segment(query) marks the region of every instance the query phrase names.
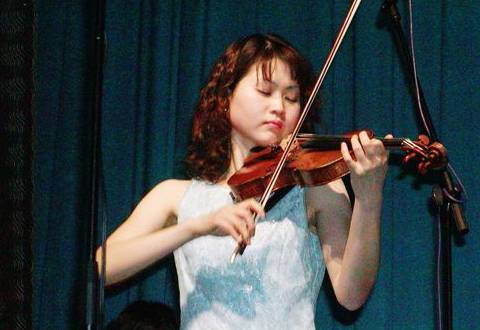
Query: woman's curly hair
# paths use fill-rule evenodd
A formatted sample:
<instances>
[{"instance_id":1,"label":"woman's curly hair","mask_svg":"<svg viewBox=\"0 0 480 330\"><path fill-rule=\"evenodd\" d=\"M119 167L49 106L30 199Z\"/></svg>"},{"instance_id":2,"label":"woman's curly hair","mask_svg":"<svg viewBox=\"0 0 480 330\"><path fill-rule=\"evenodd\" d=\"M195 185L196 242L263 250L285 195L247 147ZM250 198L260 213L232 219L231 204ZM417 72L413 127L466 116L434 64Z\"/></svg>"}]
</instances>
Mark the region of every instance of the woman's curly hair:
<instances>
[{"instance_id":1,"label":"woman's curly hair","mask_svg":"<svg viewBox=\"0 0 480 330\"><path fill-rule=\"evenodd\" d=\"M209 76L206 86L201 90L200 97L193 119L192 138L185 161L187 170L191 177L214 183L220 180L229 168L231 157L231 125L228 112L230 96L238 83L254 64L261 68L264 79L270 80L272 72L272 59L279 59L288 64L294 80L299 84L301 105L303 106L310 94L315 80L310 64L292 45L278 35L268 34L255 34L240 39L229 46L215 63Z\"/></svg>"}]
</instances>

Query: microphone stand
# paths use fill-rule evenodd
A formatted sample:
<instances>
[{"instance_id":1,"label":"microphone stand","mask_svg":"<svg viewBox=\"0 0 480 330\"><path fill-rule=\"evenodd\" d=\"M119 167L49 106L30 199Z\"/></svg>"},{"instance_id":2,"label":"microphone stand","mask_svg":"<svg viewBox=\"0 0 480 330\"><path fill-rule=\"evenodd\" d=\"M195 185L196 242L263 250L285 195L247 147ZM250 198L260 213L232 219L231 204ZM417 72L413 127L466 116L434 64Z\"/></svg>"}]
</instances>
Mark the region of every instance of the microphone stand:
<instances>
[{"instance_id":1,"label":"microphone stand","mask_svg":"<svg viewBox=\"0 0 480 330\"><path fill-rule=\"evenodd\" d=\"M90 172L90 221L86 236L86 243L88 259L86 270L86 287L84 324L83 328L90 330L103 328L104 292L105 262L105 208L104 206L102 229L102 258L100 276L98 276L98 266L96 260L96 253L98 218L98 210L100 205L105 203L103 184L103 178L101 174L101 120L102 98L103 67L105 55L105 0L91 1L94 11L94 37L92 57L93 61L92 69L93 81L91 92L92 99L90 104L91 108L90 117L90 121L92 124L90 132L91 145Z\"/></svg>"},{"instance_id":2,"label":"microphone stand","mask_svg":"<svg viewBox=\"0 0 480 330\"><path fill-rule=\"evenodd\" d=\"M437 210L437 230L436 301L436 322L438 330L451 330L453 325L452 306L452 259L451 255L452 217L455 224L456 233L460 238L468 232L468 226L462 208L462 188L454 181L446 166L441 172L438 178L438 183L432 188L432 198ZM381 7L381 14L388 17L386 22L392 33L394 41L404 65L413 95L418 98L419 102L415 102L417 113L425 131L432 141L439 141L432 122L420 83L415 74L414 63L400 21L401 17L396 6L396 0L386 0Z\"/></svg>"}]
</instances>

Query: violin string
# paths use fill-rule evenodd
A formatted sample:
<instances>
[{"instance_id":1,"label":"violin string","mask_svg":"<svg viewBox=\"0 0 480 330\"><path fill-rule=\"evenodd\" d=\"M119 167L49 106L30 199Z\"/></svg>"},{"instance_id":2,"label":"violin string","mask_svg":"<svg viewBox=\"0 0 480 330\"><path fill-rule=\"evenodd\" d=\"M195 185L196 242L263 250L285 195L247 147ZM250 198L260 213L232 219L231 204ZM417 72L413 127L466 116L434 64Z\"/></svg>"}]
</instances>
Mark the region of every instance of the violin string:
<instances>
[{"instance_id":1,"label":"violin string","mask_svg":"<svg viewBox=\"0 0 480 330\"><path fill-rule=\"evenodd\" d=\"M301 143L305 143L307 148L311 146L314 148L327 147L331 147L333 151L333 149L339 148L341 143L344 142L350 144L351 137L347 136L337 135L318 135L306 133L301 133L297 139ZM392 138L388 139L382 138L378 139L383 142L386 147L402 147L408 139L404 138ZM318 142L318 144L313 144L315 143L308 144L308 142ZM306 147L303 144L302 147Z\"/></svg>"},{"instance_id":2,"label":"violin string","mask_svg":"<svg viewBox=\"0 0 480 330\"><path fill-rule=\"evenodd\" d=\"M425 146L421 144L417 143L414 142L409 139L408 138L408 143L412 148L414 150L418 152L424 152L422 153L427 154L429 151L429 149Z\"/></svg>"},{"instance_id":3,"label":"violin string","mask_svg":"<svg viewBox=\"0 0 480 330\"><path fill-rule=\"evenodd\" d=\"M428 150L423 149L423 147L415 143L409 139L405 139L405 144L410 147L411 150L415 151L425 158L427 158L427 156L426 151Z\"/></svg>"},{"instance_id":4,"label":"violin string","mask_svg":"<svg viewBox=\"0 0 480 330\"><path fill-rule=\"evenodd\" d=\"M419 154L425 159L429 159L429 155L430 151L427 147L421 144L416 143L410 140L408 140L409 142L409 144L412 150Z\"/></svg>"}]
</instances>

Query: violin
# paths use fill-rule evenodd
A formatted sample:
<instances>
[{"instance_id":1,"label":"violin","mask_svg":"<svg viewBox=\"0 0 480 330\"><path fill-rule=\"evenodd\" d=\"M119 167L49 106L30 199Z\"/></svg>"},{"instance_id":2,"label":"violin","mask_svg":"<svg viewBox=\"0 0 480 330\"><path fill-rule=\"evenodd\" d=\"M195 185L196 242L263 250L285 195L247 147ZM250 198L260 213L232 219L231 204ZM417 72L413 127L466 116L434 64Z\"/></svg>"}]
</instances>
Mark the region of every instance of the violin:
<instances>
[{"instance_id":1,"label":"violin","mask_svg":"<svg viewBox=\"0 0 480 330\"><path fill-rule=\"evenodd\" d=\"M312 134L299 134L295 140L294 144L287 156L286 162L272 188L273 192L282 188L295 185L306 186L314 186L323 185L349 174L349 170L340 151L340 143L345 142L349 145L351 136L361 131L354 131L340 136L324 136ZM270 146L263 148L254 148L251 154L245 161L244 166L227 181L237 202L245 199L262 195L271 179L277 165L284 152L281 146ZM424 174L431 169L441 169L448 163L446 147L437 142L431 143L428 137L421 134L416 142L406 138L380 139L386 148L393 149L398 148L406 152L406 156L402 159L404 164L416 163L416 168L420 174ZM370 130L365 130L370 138L374 138L374 133ZM353 150L349 152L354 157Z\"/></svg>"}]
</instances>

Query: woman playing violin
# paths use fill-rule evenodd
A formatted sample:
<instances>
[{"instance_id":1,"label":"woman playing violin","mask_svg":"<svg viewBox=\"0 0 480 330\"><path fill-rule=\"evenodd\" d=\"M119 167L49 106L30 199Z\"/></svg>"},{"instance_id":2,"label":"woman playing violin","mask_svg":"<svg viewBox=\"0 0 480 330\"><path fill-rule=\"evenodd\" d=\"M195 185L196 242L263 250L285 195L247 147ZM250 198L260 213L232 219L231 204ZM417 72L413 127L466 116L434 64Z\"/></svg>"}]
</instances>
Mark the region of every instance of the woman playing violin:
<instances>
[{"instance_id":1,"label":"woman playing violin","mask_svg":"<svg viewBox=\"0 0 480 330\"><path fill-rule=\"evenodd\" d=\"M160 183L147 194L124 223L108 238L106 271L107 285L124 280L169 254L174 253L180 289L181 327L187 329L314 329L315 304L326 268L337 299L347 309L356 310L365 302L374 283L379 265L380 223L383 184L387 167L388 152L379 140L369 138L365 132L352 136L353 158L344 143L340 149L351 173L351 182L356 200L352 211L348 195L341 179L325 185L305 188L294 187L266 213L255 198L233 203L227 181L242 166L252 147L277 144L293 130L312 87L312 71L307 61L288 43L278 36L256 34L239 40L230 45L215 63L206 85L202 90L193 122L192 139L186 161L192 180L168 180ZM249 247L231 264L228 257L239 243ZM254 214L259 216L258 222L254 222Z\"/></svg>"}]
</instances>

